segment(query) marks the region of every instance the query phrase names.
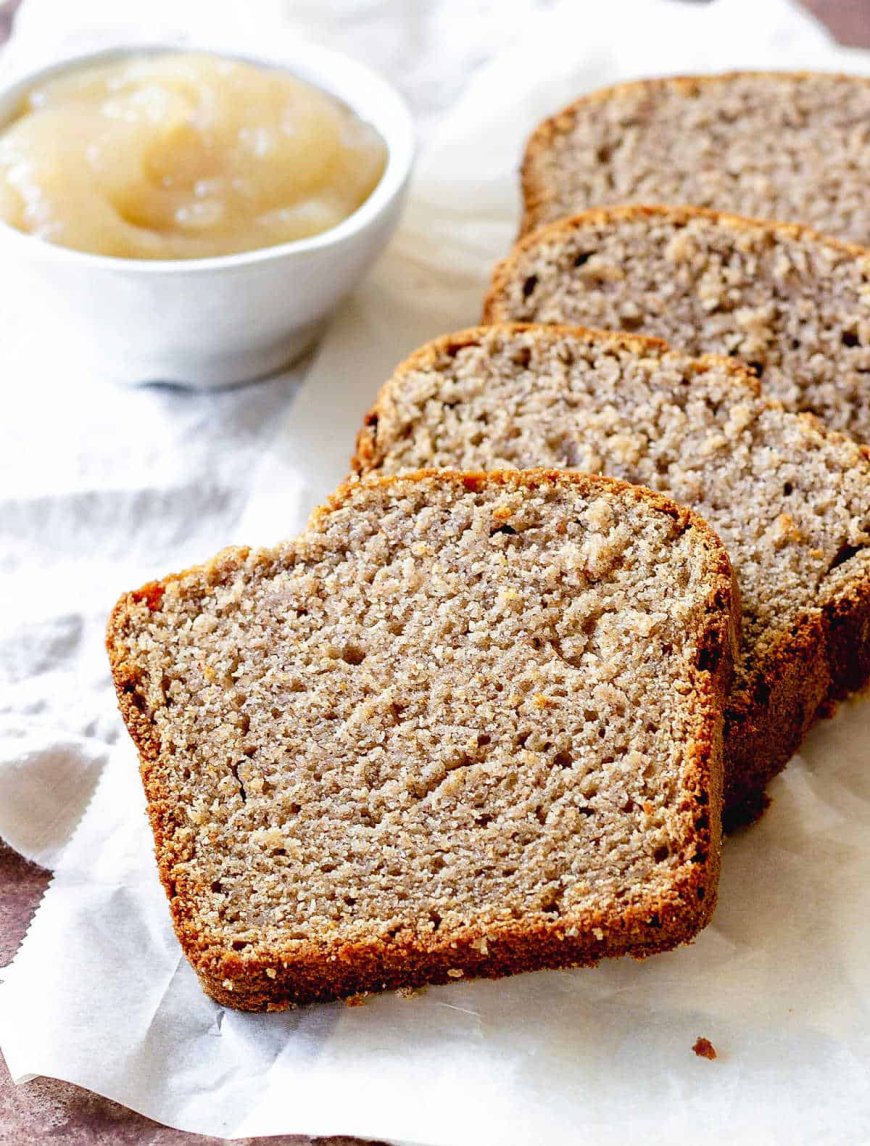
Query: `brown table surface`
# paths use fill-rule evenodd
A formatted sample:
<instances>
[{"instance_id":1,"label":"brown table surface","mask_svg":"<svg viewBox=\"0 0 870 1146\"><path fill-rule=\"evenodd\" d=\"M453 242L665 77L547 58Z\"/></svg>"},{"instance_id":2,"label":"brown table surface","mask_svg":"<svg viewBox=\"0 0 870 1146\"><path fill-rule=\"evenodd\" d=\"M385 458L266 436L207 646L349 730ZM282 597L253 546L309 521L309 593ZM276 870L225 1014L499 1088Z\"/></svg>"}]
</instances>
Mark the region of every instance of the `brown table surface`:
<instances>
[{"instance_id":1,"label":"brown table surface","mask_svg":"<svg viewBox=\"0 0 870 1146\"><path fill-rule=\"evenodd\" d=\"M0 1146L21 1146L51 1138L81 1146L108 1143L136 1143L145 1146L207 1146L224 1140L193 1135L163 1127L115 1103L69 1084L49 1079L37 1079L17 1087L13 1084L0 1054ZM47 883L48 873L23 860L0 842L0 967L12 960ZM804 6L814 12L843 44L870 48L870 0L804 0ZM272 1146L303 1146L312 1140L295 1136L282 1136L265 1139L244 1139L242 1143L267 1142ZM0 4L0 44L9 35L15 4ZM320 1139L321 1146L357 1143L357 1139Z\"/></svg>"}]
</instances>

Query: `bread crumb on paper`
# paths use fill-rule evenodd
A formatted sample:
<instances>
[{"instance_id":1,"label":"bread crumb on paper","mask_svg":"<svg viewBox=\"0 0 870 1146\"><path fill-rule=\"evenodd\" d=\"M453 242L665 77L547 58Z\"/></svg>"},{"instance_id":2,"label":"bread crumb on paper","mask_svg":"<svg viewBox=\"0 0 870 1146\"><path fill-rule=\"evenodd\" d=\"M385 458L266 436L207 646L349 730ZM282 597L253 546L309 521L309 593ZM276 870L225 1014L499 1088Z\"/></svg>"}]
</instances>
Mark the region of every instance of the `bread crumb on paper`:
<instances>
[{"instance_id":1,"label":"bread crumb on paper","mask_svg":"<svg viewBox=\"0 0 870 1146\"><path fill-rule=\"evenodd\" d=\"M698 1037L692 1048L696 1056L710 1060L714 1060L718 1057L716 1049L708 1039L703 1037Z\"/></svg>"},{"instance_id":2,"label":"bread crumb on paper","mask_svg":"<svg viewBox=\"0 0 870 1146\"><path fill-rule=\"evenodd\" d=\"M411 999L419 996L426 992L424 987L412 987L408 986L399 988L395 992L396 996L403 999Z\"/></svg>"}]
</instances>

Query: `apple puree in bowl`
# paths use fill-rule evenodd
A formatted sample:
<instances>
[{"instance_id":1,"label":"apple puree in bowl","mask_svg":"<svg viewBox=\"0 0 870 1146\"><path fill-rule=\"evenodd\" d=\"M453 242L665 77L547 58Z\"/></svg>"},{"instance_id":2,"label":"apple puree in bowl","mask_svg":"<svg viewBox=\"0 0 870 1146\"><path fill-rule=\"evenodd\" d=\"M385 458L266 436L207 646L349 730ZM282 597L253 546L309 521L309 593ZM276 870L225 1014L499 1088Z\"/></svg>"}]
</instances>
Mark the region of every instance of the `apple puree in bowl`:
<instances>
[{"instance_id":1,"label":"apple puree in bowl","mask_svg":"<svg viewBox=\"0 0 870 1146\"><path fill-rule=\"evenodd\" d=\"M199 53L133 55L56 75L32 89L0 135L0 220L48 242L90 253L133 259L186 259L229 255L311 237L337 226L365 202L381 178L386 164L386 146L376 131L335 98L281 70Z\"/></svg>"}]
</instances>

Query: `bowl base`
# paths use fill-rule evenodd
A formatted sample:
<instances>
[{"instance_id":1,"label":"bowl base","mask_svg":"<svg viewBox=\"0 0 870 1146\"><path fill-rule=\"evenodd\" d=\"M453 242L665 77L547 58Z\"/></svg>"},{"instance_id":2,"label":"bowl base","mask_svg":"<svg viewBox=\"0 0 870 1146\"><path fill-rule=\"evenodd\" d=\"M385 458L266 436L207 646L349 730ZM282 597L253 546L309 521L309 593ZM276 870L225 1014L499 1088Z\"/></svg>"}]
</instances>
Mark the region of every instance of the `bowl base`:
<instances>
[{"instance_id":1,"label":"bowl base","mask_svg":"<svg viewBox=\"0 0 870 1146\"><path fill-rule=\"evenodd\" d=\"M248 348L241 352L205 354L174 355L172 365L161 365L159 361L131 362L119 368L117 363L113 363L113 369L106 371L104 362L100 371L113 383L126 386L153 384L168 385L192 389L226 388L265 380L288 368L310 351L324 330L325 322L319 321L302 329L298 329L278 343L265 347Z\"/></svg>"}]
</instances>

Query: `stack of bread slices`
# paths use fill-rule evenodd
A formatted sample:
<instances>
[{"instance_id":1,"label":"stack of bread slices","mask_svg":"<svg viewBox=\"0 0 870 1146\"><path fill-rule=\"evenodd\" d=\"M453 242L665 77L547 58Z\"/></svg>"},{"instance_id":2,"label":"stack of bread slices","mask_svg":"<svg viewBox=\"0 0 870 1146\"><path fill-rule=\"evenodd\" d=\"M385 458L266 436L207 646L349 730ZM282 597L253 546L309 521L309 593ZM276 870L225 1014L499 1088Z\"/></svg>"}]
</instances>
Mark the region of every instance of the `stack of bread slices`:
<instances>
[{"instance_id":1,"label":"stack of bread slices","mask_svg":"<svg viewBox=\"0 0 870 1146\"><path fill-rule=\"evenodd\" d=\"M840 75L748 73L633 83L586 96L537 128L523 163L524 234L495 272L480 326L423 346L387 380L360 432L350 480L313 517L303 536L266 551L227 550L208 564L125 595L112 613L107 641L122 712L140 753L159 866L181 942L209 995L232 1007L272 1009L377 990L593 963L610 954L647 955L689 940L712 917L723 827L751 821L764 808L766 783L785 765L814 721L870 678L870 254L870 82Z\"/></svg>"}]
</instances>

